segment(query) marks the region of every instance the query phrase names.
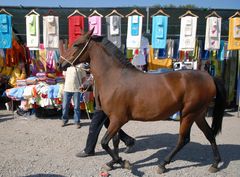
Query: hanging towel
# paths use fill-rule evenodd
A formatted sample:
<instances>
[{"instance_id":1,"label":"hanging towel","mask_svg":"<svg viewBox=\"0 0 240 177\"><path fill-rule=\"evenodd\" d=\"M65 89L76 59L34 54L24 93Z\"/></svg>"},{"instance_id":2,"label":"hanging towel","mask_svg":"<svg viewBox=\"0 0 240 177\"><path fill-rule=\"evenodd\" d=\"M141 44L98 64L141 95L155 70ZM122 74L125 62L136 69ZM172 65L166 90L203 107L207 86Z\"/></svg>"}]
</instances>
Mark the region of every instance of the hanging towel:
<instances>
[{"instance_id":1,"label":"hanging towel","mask_svg":"<svg viewBox=\"0 0 240 177\"><path fill-rule=\"evenodd\" d=\"M234 18L234 38L240 38L240 18Z\"/></svg>"},{"instance_id":2,"label":"hanging towel","mask_svg":"<svg viewBox=\"0 0 240 177\"><path fill-rule=\"evenodd\" d=\"M39 16L35 14L31 14L31 15L26 16L26 30L27 44L27 48L28 46L30 50L37 50L39 46L40 42L40 39Z\"/></svg>"},{"instance_id":3,"label":"hanging towel","mask_svg":"<svg viewBox=\"0 0 240 177\"><path fill-rule=\"evenodd\" d=\"M194 50L196 38L197 21L197 17L188 16L184 16L186 17L181 18L181 24L180 35L180 39L179 50L190 51Z\"/></svg>"},{"instance_id":4,"label":"hanging towel","mask_svg":"<svg viewBox=\"0 0 240 177\"><path fill-rule=\"evenodd\" d=\"M4 14L0 14L0 48L4 49L11 48L12 46L12 17L9 15Z\"/></svg>"},{"instance_id":5,"label":"hanging towel","mask_svg":"<svg viewBox=\"0 0 240 177\"><path fill-rule=\"evenodd\" d=\"M101 36L102 35L101 30L101 23L102 17L100 16L90 16L92 17L88 17L89 28L90 30L94 28L93 35Z\"/></svg>"},{"instance_id":6,"label":"hanging towel","mask_svg":"<svg viewBox=\"0 0 240 177\"><path fill-rule=\"evenodd\" d=\"M204 45L205 50L218 50L220 48L220 44L221 28L221 18L213 17L208 17L206 21L206 25L205 42L205 47Z\"/></svg>"},{"instance_id":7,"label":"hanging towel","mask_svg":"<svg viewBox=\"0 0 240 177\"><path fill-rule=\"evenodd\" d=\"M58 49L59 47L59 17L57 16L44 16L43 19L43 37L44 47L47 49Z\"/></svg>"},{"instance_id":8,"label":"hanging towel","mask_svg":"<svg viewBox=\"0 0 240 177\"><path fill-rule=\"evenodd\" d=\"M84 33L84 18L83 16L75 15L77 16L73 16L69 17L68 21L69 27L68 25L69 33L69 46L71 46L76 39L81 35Z\"/></svg>"},{"instance_id":9,"label":"hanging towel","mask_svg":"<svg viewBox=\"0 0 240 177\"><path fill-rule=\"evenodd\" d=\"M106 17L107 29L107 36L108 40L109 40L115 45L119 48L121 47L121 18L120 16L112 15L114 16Z\"/></svg>"},{"instance_id":10,"label":"hanging towel","mask_svg":"<svg viewBox=\"0 0 240 177\"><path fill-rule=\"evenodd\" d=\"M134 15L133 16L129 16L128 19L127 37L127 40L126 45L128 49L133 49L140 48L141 43L142 29L142 16Z\"/></svg>"},{"instance_id":11,"label":"hanging towel","mask_svg":"<svg viewBox=\"0 0 240 177\"><path fill-rule=\"evenodd\" d=\"M229 21L229 28L228 45L228 50L239 50L240 48L240 17L233 17L235 18L230 18Z\"/></svg>"},{"instance_id":12,"label":"hanging towel","mask_svg":"<svg viewBox=\"0 0 240 177\"><path fill-rule=\"evenodd\" d=\"M167 16L159 15L153 17L152 28L152 47L158 49L164 49L166 47L167 31L168 22L168 18Z\"/></svg>"}]
</instances>

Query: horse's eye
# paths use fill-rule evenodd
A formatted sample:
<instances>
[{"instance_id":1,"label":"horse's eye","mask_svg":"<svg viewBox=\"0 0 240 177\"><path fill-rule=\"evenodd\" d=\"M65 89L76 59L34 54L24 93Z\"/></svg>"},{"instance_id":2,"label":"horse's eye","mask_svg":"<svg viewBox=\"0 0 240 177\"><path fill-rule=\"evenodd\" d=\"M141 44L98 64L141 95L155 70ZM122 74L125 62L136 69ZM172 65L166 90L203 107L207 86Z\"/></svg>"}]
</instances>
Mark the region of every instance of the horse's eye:
<instances>
[{"instance_id":1,"label":"horse's eye","mask_svg":"<svg viewBox=\"0 0 240 177\"><path fill-rule=\"evenodd\" d=\"M78 44L74 44L73 47L76 48L78 47Z\"/></svg>"}]
</instances>

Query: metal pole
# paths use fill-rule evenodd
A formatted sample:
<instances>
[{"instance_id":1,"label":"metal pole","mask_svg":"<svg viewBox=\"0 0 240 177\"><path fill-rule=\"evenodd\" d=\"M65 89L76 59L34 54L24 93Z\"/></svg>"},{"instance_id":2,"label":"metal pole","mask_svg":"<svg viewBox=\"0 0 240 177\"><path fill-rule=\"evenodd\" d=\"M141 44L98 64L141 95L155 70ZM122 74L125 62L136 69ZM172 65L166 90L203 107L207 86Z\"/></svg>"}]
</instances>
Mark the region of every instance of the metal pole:
<instances>
[{"instance_id":1,"label":"metal pole","mask_svg":"<svg viewBox=\"0 0 240 177\"><path fill-rule=\"evenodd\" d=\"M150 33L149 24L149 7L146 8L147 15L147 19L146 30L146 34L149 34Z\"/></svg>"}]
</instances>

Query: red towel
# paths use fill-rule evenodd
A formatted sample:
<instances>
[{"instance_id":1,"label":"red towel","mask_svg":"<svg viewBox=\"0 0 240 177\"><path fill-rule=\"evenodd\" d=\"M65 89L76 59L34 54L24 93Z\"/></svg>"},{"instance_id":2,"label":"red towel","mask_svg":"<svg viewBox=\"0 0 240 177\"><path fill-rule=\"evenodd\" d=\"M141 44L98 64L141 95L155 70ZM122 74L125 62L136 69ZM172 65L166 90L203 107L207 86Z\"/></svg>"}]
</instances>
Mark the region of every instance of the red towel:
<instances>
[{"instance_id":1,"label":"red towel","mask_svg":"<svg viewBox=\"0 0 240 177\"><path fill-rule=\"evenodd\" d=\"M76 39L81 35L84 33L84 17L82 16L72 16L70 17L69 18L69 46L71 46Z\"/></svg>"}]
</instances>

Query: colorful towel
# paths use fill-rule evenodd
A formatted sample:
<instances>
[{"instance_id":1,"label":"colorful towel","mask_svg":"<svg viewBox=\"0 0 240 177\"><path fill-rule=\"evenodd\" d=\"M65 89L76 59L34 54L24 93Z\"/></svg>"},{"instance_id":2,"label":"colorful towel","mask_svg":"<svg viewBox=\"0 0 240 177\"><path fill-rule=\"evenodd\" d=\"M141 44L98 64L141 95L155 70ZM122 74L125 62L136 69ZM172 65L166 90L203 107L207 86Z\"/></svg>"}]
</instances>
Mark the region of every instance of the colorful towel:
<instances>
[{"instance_id":1,"label":"colorful towel","mask_svg":"<svg viewBox=\"0 0 240 177\"><path fill-rule=\"evenodd\" d=\"M76 39L81 35L84 33L84 18L83 16L75 15L74 16L70 16L68 20L69 37L69 46L71 46Z\"/></svg>"},{"instance_id":2,"label":"colorful towel","mask_svg":"<svg viewBox=\"0 0 240 177\"><path fill-rule=\"evenodd\" d=\"M106 17L107 29L107 36L108 40L109 40L115 45L119 48L121 47L121 18L120 16L112 15L114 16Z\"/></svg>"},{"instance_id":3,"label":"colorful towel","mask_svg":"<svg viewBox=\"0 0 240 177\"><path fill-rule=\"evenodd\" d=\"M133 16L129 16L128 19L127 37L126 45L128 49L135 49L140 48L141 43L142 29L142 16L134 15Z\"/></svg>"},{"instance_id":4,"label":"colorful towel","mask_svg":"<svg viewBox=\"0 0 240 177\"><path fill-rule=\"evenodd\" d=\"M27 44L27 48L28 46L30 50L37 50L39 48L40 40L40 31L39 20L39 16L35 14L31 14L31 15L26 16L26 30Z\"/></svg>"},{"instance_id":5,"label":"colorful towel","mask_svg":"<svg viewBox=\"0 0 240 177\"><path fill-rule=\"evenodd\" d=\"M216 50L220 49L220 44L221 28L221 18L213 17L208 17L206 21L206 25L205 42L205 50Z\"/></svg>"},{"instance_id":6,"label":"colorful towel","mask_svg":"<svg viewBox=\"0 0 240 177\"><path fill-rule=\"evenodd\" d=\"M158 49L162 49L166 47L167 32L168 22L168 18L167 16L159 15L153 17L152 28L152 47Z\"/></svg>"},{"instance_id":7,"label":"colorful towel","mask_svg":"<svg viewBox=\"0 0 240 177\"><path fill-rule=\"evenodd\" d=\"M88 17L89 29L90 30L94 28L93 35L101 36L102 34L101 29L101 25L102 17L100 16L90 16L92 17Z\"/></svg>"},{"instance_id":8,"label":"colorful towel","mask_svg":"<svg viewBox=\"0 0 240 177\"><path fill-rule=\"evenodd\" d=\"M229 21L229 28L228 45L228 50L239 50L240 48L240 17L233 17L235 18L230 18Z\"/></svg>"},{"instance_id":9,"label":"colorful towel","mask_svg":"<svg viewBox=\"0 0 240 177\"><path fill-rule=\"evenodd\" d=\"M9 15L4 14L0 14L0 48L4 49L11 48L12 46L12 17Z\"/></svg>"},{"instance_id":10,"label":"colorful towel","mask_svg":"<svg viewBox=\"0 0 240 177\"><path fill-rule=\"evenodd\" d=\"M43 37L44 47L47 49L58 49L59 47L59 17L57 16L44 16L43 19Z\"/></svg>"},{"instance_id":11,"label":"colorful towel","mask_svg":"<svg viewBox=\"0 0 240 177\"><path fill-rule=\"evenodd\" d=\"M195 46L196 37L197 21L197 17L190 16L186 16L182 18L181 17L181 22L180 39L179 50L187 51L191 51L194 50Z\"/></svg>"}]
</instances>

